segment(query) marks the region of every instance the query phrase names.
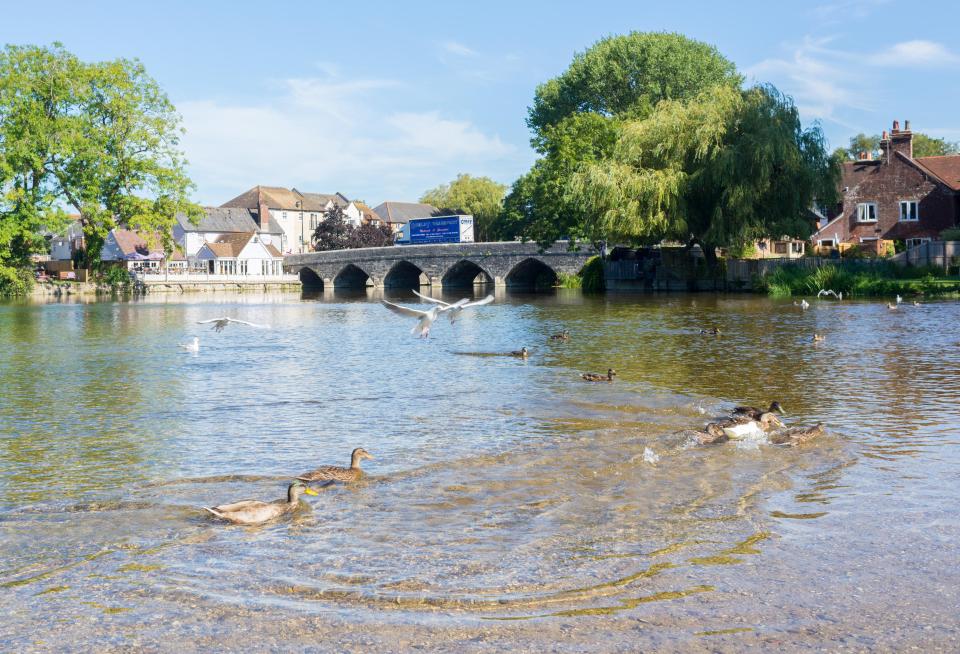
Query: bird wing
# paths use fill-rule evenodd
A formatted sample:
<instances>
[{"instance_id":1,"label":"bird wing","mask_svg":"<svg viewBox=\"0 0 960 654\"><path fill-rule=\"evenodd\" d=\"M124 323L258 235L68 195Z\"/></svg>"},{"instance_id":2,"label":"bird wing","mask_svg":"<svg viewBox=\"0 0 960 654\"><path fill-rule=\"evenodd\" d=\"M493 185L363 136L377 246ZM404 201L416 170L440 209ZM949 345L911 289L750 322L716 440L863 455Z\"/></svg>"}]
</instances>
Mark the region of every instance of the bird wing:
<instances>
[{"instance_id":1,"label":"bird wing","mask_svg":"<svg viewBox=\"0 0 960 654\"><path fill-rule=\"evenodd\" d=\"M399 315L411 317L422 318L428 315L431 312L418 310L398 305L381 299L381 302L386 308Z\"/></svg>"},{"instance_id":2,"label":"bird wing","mask_svg":"<svg viewBox=\"0 0 960 654\"><path fill-rule=\"evenodd\" d=\"M206 324L218 322L225 320L229 321L231 319L227 318L213 318L211 319L197 321L197 324Z\"/></svg>"},{"instance_id":3,"label":"bird wing","mask_svg":"<svg viewBox=\"0 0 960 654\"><path fill-rule=\"evenodd\" d=\"M494 301L494 295L491 294L480 300L472 301L462 305L462 309L463 308L486 305Z\"/></svg>"},{"instance_id":4,"label":"bird wing","mask_svg":"<svg viewBox=\"0 0 960 654\"><path fill-rule=\"evenodd\" d=\"M269 329L269 325L264 325L250 322L238 319L234 319L228 317L224 319L229 322L241 324L257 328Z\"/></svg>"},{"instance_id":5,"label":"bird wing","mask_svg":"<svg viewBox=\"0 0 960 654\"><path fill-rule=\"evenodd\" d=\"M450 303L424 295L415 290L411 289L415 295L426 301L440 305L443 307L450 307L451 305Z\"/></svg>"},{"instance_id":6,"label":"bird wing","mask_svg":"<svg viewBox=\"0 0 960 654\"><path fill-rule=\"evenodd\" d=\"M447 305L439 308L439 312L453 311L456 313L457 310L462 310L464 307L469 306L469 298L464 298L452 304Z\"/></svg>"}]
</instances>

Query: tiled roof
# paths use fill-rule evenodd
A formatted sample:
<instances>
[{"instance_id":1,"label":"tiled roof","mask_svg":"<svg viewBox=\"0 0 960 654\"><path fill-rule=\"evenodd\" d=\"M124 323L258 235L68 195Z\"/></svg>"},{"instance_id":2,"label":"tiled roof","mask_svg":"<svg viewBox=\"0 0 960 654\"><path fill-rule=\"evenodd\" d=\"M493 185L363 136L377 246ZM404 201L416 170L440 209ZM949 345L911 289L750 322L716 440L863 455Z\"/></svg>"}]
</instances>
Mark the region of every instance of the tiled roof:
<instances>
[{"instance_id":1,"label":"tiled roof","mask_svg":"<svg viewBox=\"0 0 960 654\"><path fill-rule=\"evenodd\" d=\"M214 241L206 244L216 257L236 258L254 235L253 231L245 233L238 233L226 234L219 237Z\"/></svg>"},{"instance_id":2,"label":"tiled roof","mask_svg":"<svg viewBox=\"0 0 960 654\"><path fill-rule=\"evenodd\" d=\"M844 162L842 166L840 187L842 191L848 188L852 189L865 179L870 173L878 169L881 164L881 160L860 160L849 162Z\"/></svg>"},{"instance_id":3,"label":"tiled roof","mask_svg":"<svg viewBox=\"0 0 960 654\"><path fill-rule=\"evenodd\" d=\"M345 208L351 201L340 193L329 194L315 193L303 193L294 188L273 187L260 185L252 188L238 196L224 203L222 207L242 207L250 209L257 209L260 196L262 196L267 206L275 209L313 211L324 211L330 202Z\"/></svg>"},{"instance_id":4,"label":"tiled roof","mask_svg":"<svg viewBox=\"0 0 960 654\"><path fill-rule=\"evenodd\" d=\"M128 256L135 254L148 255L150 250L145 240L138 234L135 231L119 228L112 230L116 243L124 256Z\"/></svg>"},{"instance_id":5,"label":"tiled roof","mask_svg":"<svg viewBox=\"0 0 960 654\"><path fill-rule=\"evenodd\" d=\"M264 244L265 247L270 255L274 257L282 257L281 252L272 244Z\"/></svg>"},{"instance_id":6,"label":"tiled roof","mask_svg":"<svg viewBox=\"0 0 960 654\"><path fill-rule=\"evenodd\" d=\"M366 223L375 222L384 222L384 219L372 209L364 203L355 201L354 204L361 213L361 220Z\"/></svg>"},{"instance_id":7,"label":"tiled roof","mask_svg":"<svg viewBox=\"0 0 960 654\"><path fill-rule=\"evenodd\" d=\"M948 186L955 191L960 191L960 155L947 155L941 156L925 157L914 159L921 167L936 177Z\"/></svg>"},{"instance_id":8,"label":"tiled roof","mask_svg":"<svg viewBox=\"0 0 960 654\"><path fill-rule=\"evenodd\" d=\"M204 207L205 214L200 220L198 224L191 223L187 216L181 213L175 216L179 224L186 232L252 232L257 231L256 210L242 207Z\"/></svg>"},{"instance_id":9,"label":"tiled roof","mask_svg":"<svg viewBox=\"0 0 960 654\"><path fill-rule=\"evenodd\" d=\"M382 203L373 209L385 222L393 224L400 223L405 223L412 219L430 217L436 214L439 210L434 206L429 204L387 201Z\"/></svg>"}]
</instances>

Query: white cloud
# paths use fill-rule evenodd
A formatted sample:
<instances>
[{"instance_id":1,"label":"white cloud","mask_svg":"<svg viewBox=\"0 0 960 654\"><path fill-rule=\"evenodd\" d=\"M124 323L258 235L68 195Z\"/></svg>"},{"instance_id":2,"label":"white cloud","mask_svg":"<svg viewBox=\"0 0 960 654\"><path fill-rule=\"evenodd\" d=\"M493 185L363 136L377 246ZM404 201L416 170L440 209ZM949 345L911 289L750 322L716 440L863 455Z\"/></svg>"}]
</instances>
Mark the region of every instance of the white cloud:
<instances>
[{"instance_id":1,"label":"white cloud","mask_svg":"<svg viewBox=\"0 0 960 654\"><path fill-rule=\"evenodd\" d=\"M448 40L441 43L440 46L444 52L464 57L473 57L480 56L478 52L463 44L452 40Z\"/></svg>"},{"instance_id":2,"label":"white cloud","mask_svg":"<svg viewBox=\"0 0 960 654\"><path fill-rule=\"evenodd\" d=\"M468 120L443 115L438 110L398 111L383 91L390 91L394 100L405 97L400 84L389 80L344 80L331 76L289 79L276 83L277 95L266 100L234 103L208 100L179 101L178 105L187 132L182 142L189 162L189 172L198 186L197 201L217 205L257 184L272 184L324 192L338 191L375 203L387 199L416 199L423 191L454 178L460 171L489 175L509 181L528 164L527 155L494 135L487 134Z\"/></svg>"},{"instance_id":3,"label":"white cloud","mask_svg":"<svg viewBox=\"0 0 960 654\"><path fill-rule=\"evenodd\" d=\"M926 66L935 67L955 65L960 62L960 57L942 44L935 42L923 40L912 40L899 43L871 58L870 63L876 65L906 67Z\"/></svg>"}]
</instances>

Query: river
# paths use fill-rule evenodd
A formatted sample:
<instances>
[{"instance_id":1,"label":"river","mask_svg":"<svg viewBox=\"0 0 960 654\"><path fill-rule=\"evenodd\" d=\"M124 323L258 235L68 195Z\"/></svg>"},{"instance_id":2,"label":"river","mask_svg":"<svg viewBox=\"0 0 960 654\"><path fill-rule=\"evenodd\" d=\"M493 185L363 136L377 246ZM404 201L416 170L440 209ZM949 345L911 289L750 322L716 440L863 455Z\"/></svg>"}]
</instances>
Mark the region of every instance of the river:
<instances>
[{"instance_id":1,"label":"river","mask_svg":"<svg viewBox=\"0 0 960 654\"><path fill-rule=\"evenodd\" d=\"M745 295L589 295L560 290L539 296L498 292L495 304L465 311L455 326L440 319L428 340L409 336L413 321L388 313L373 294L162 296L127 302L0 305L0 651L236 651L297 649L303 651L728 651L748 648L957 651L960 506L960 303L951 300L889 308L882 302L820 300L804 312L790 301ZM354 446L374 454L360 485L326 487L289 518L256 528L219 524L199 507L250 497L279 499L292 477L325 463L346 464ZM737 444L693 448L679 430L695 428L739 403L763 404L780 400L792 426L825 422L827 434L799 448ZM270 330L231 325L220 334L195 321L222 315L271 325ZM613 384L583 382L580 372L619 371ZM527 346L530 359L462 354L511 351ZM201 340L196 355L177 348L195 335ZM417 298L400 291L387 297L412 306ZM547 339L564 328L572 334L567 343ZM701 336L700 328L717 326L722 336Z\"/></svg>"}]
</instances>

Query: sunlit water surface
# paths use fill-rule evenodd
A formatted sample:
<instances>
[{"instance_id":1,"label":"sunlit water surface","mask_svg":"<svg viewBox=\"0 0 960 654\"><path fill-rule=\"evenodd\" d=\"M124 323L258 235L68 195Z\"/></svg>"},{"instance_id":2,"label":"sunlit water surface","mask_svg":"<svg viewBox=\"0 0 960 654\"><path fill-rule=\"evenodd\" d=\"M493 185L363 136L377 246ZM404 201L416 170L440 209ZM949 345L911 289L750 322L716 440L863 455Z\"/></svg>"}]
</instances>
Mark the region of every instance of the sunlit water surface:
<instances>
[{"instance_id":1,"label":"sunlit water surface","mask_svg":"<svg viewBox=\"0 0 960 654\"><path fill-rule=\"evenodd\" d=\"M384 310L373 295L217 295L100 303L0 306L0 650L258 648L393 650L421 645L454 650L731 649L758 644L799 648L957 648L958 564L960 303L947 301L887 310L885 303L820 301L804 312L787 302L748 296L588 296L563 290L551 295L503 295L493 305L466 312L454 327L441 320L427 341L410 337L411 323ZM291 517L256 529L219 524L198 507L240 499L281 497L291 477L324 463L344 463L357 445L375 454L363 484L323 489ZM741 402L762 403L780 399L793 426L825 422L829 433L804 447L742 446L692 447L681 433ZM232 325L219 334L195 321L225 314L273 326L267 331ZM581 371L619 370L614 384L582 382ZM530 360L456 354L510 351L525 346ZM194 336L201 338L198 355L176 347ZM570 342L551 342L548 335L567 328ZM721 337L699 335L700 327L721 327ZM413 305L414 296L400 292L390 297ZM644 460L645 447L660 457L655 464Z\"/></svg>"}]
</instances>

